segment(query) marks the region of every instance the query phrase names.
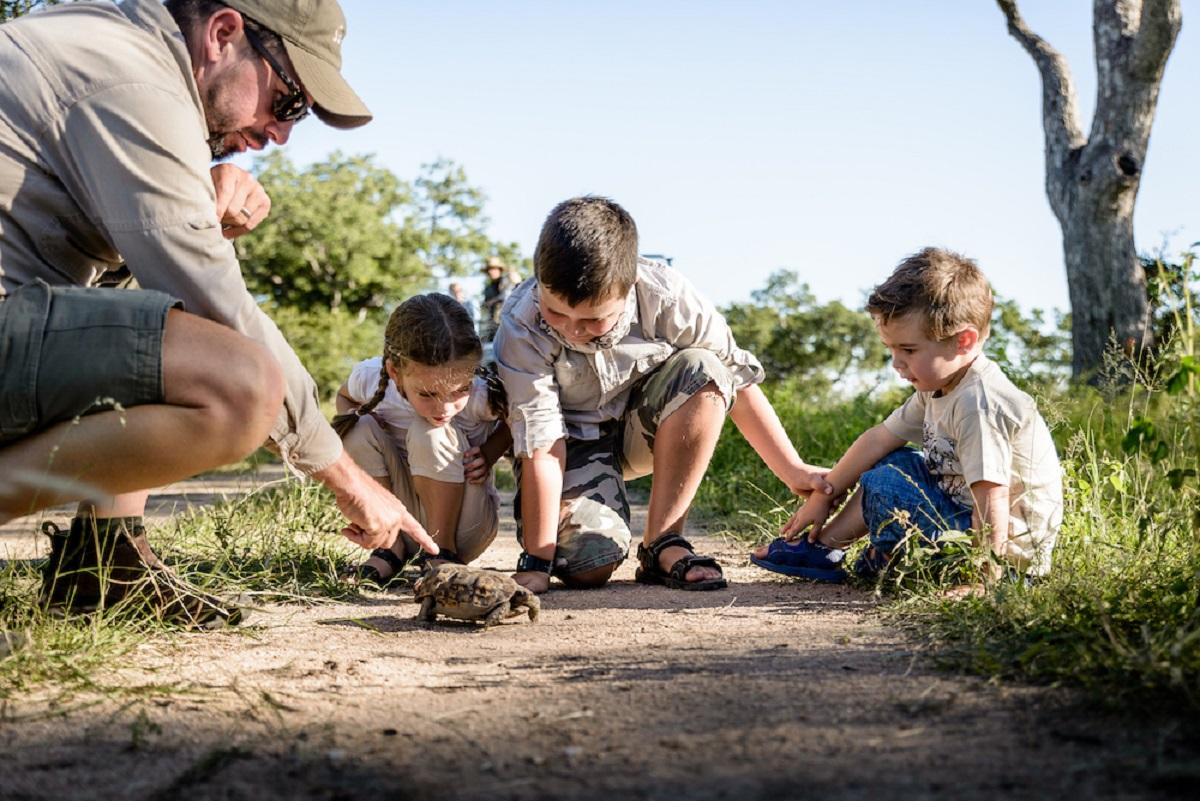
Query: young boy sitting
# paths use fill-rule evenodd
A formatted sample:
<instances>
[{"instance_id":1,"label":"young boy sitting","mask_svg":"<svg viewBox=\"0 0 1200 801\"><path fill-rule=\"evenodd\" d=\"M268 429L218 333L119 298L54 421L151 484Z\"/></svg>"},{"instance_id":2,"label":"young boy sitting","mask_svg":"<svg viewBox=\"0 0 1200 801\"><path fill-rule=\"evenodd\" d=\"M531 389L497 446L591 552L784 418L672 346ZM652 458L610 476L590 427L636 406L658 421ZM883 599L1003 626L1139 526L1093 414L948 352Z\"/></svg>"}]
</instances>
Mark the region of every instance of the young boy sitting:
<instances>
[{"instance_id":1,"label":"young boy sitting","mask_svg":"<svg viewBox=\"0 0 1200 801\"><path fill-rule=\"evenodd\" d=\"M637 229L631 216L615 202L598 196L567 200L552 210L542 229L534 256L536 280L520 285L505 304L495 342L495 356L508 399L518 490L514 509L523 551L517 566L516 580L536 593L547 590L552 572L570 588L602 586L628 554L631 538L625 479L655 473L645 530L639 549L637 580L685 590L710 590L727 586L719 564L710 557L697 555L682 534L686 515L712 455L726 412L771 470L794 492L829 491L821 471L802 462L758 385L764 370L753 356L737 347L723 317L678 273L664 265L638 258Z\"/></svg>"},{"instance_id":2,"label":"young boy sitting","mask_svg":"<svg viewBox=\"0 0 1200 801\"><path fill-rule=\"evenodd\" d=\"M1043 575L1050 570L1051 555L1062 514L1061 470L1050 433L1033 400L1011 383L998 366L981 354L994 302L986 279L973 262L950 251L928 248L906 259L870 297L867 304L897 372L917 391L887 419L859 436L826 477L839 494L858 483L859 487L838 515L828 522L834 496L813 494L782 528L783 538L755 551L750 560L767 570L823 581L843 581L843 548L867 534L871 543L853 567L863 577L877 576L908 532L915 530L931 541L947 530L974 530L996 556L1028 574ZM990 577L997 575L1000 565L988 559ZM921 444L921 452L904 447L909 442Z\"/></svg>"}]
</instances>

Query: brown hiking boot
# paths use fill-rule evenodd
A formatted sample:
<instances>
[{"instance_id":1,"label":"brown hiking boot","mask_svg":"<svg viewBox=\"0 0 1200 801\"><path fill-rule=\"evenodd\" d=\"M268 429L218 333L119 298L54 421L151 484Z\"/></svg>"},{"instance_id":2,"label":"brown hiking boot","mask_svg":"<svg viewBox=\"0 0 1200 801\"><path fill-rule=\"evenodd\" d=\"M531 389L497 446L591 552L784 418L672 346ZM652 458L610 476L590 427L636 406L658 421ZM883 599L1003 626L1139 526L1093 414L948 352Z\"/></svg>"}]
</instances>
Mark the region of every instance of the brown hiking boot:
<instances>
[{"instance_id":1,"label":"brown hiking boot","mask_svg":"<svg viewBox=\"0 0 1200 801\"><path fill-rule=\"evenodd\" d=\"M90 519L72 518L70 531L64 532L52 522L44 523L41 530L51 538L52 550L47 564L43 567L40 604L50 612L64 614L84 614L104 609L118 609L187 628L216 628L239 623L243 617L241 611L191 586L172 572L151 549L140 517Z\"/></svg>"}]
</instances>

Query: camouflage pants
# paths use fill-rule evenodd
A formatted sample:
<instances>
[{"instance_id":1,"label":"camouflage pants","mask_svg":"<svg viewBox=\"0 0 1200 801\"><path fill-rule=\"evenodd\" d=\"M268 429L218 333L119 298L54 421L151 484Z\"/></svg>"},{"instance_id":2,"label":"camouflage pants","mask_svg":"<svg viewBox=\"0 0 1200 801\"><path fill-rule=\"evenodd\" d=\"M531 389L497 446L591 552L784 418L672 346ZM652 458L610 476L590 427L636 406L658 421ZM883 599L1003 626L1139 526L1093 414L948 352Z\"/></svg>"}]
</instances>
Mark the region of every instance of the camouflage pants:
<instances>
[{"instance_id":1,"label":"camouflage pants","mask_svg":"<svg viewBox=\"0 0 1200 801\"><path fill-rule=\"evenodd\" d=\"M556 575L572 575L619 563L627 557L631 542L630 511L625 481L652 473L653 451L660 423L706 386L713 383L724 397L728 410L735 395L734 374L710 351L699 349L681 349L635 387L622 418L603 425L599 440L568 439L554 571ZM518 541L522 541L521 499L519 490L514 502ZM520 458L513 467L520 488Z\"/></svg>"}]
</instances>

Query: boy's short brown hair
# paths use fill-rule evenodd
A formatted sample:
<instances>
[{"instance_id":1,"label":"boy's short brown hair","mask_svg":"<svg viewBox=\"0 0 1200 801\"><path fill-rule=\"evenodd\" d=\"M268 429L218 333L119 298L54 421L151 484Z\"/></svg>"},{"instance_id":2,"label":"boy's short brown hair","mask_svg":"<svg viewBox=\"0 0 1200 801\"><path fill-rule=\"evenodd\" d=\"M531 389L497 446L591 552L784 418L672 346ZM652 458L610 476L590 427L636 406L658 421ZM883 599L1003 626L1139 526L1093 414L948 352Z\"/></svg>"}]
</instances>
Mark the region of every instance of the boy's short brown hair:
<instances>
[{"instance_id":1,"label":"boy's short brown hair","mask_svg":"<svg viewBox=\"0 0 1200 801\"><path fill-rule=\"evenodd\" d=\"M562 202L551 211L542 228L534 255L535 274L539 283L574 306L585 301L597 301L625 295L633 285L636 278L638 240L636 225L629 213L611 199L595 196L583 196Z\"/></svg>"},{"instance_id":2,"label":"boy's short brown hair","mask_svg":"<svg viewBox=\"0 0 1200 801\"><path fill-rule=\"evenodd\" d=\"M889 278L875 288L867 302L866 309L871 315L884 322L916 312L923 316L925 333L934 341L941 341L958 333L967 325L973 325L983 338L988 333L993 305L993 295L987 280L974 261L950 250L928 247L902 261Z\"/></svg>"}]
</instances>

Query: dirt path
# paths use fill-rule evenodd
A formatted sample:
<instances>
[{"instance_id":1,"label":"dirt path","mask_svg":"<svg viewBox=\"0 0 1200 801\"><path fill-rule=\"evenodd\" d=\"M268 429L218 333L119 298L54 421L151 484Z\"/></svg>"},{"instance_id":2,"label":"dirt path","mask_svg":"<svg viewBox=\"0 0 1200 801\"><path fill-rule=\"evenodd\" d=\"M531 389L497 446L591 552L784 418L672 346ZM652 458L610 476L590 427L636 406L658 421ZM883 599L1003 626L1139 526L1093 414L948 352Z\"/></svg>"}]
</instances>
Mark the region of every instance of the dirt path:
<instances>
[{"instance_id":1,"label":"dirt path","mask_svg":"<svg viewBox=\"0 0 1200 801\"><path fill-rule=\"evenodd\" d=\"M274 606L258 611L247 626L227 633L184 635L143 647L121 673L131 685L174 683L188 689L122 706L109 701L54 717L21 718L45 702L35 698L0 711L0 799L248 799L393 799L1192 798L1200 775L1200 750L1170 718L1113 718L1065 691L994 684L939 672L908 640L884 627L869 595L857 590L783 581L747 565L743 547L698 535L700 544L723 561L732 587L712 594L672 592L635 584L631 558L605 590L546 594L539 623L510 621L483 633L461 623L427 628L414 623L411 596L400 592L310 608ZM501 534L480 563L507 571L517 558L508 508ZM0 548L28 550L35 520L0 531ZM211 483L171 488L183 500L212 491Z\"/></svg>"}]
</instances>

